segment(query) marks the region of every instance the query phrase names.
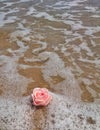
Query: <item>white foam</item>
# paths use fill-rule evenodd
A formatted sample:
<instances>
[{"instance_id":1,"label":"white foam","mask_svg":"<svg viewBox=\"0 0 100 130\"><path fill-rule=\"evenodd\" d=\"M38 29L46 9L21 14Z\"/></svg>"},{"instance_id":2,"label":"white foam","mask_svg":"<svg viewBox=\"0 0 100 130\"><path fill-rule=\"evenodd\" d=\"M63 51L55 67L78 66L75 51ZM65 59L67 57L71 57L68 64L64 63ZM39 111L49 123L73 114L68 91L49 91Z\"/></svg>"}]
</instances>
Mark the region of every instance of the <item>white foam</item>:
<instances>
[{"instance_id":1,"label":"white foam","mask_svg":"<svg viewBox=\"0 0 100 130\"><path fill-rule=\"evenodd\" d=\"M92 35L93 37L93 33L99 32L100 31L100 27L98 26L94 27L87 27L87 30L85 32L86 35L90 35L91 36Z\"/></svg>"},{"instance_id":2,"label":"white foam","mask_svg":"<svg viewBox=\"0 0 100 130\"><path fill-rule=\"evenodd\" d=\"M1 28L4 24L5 13L0 13L0 26Z\"/></svg>"},{"instance_id":3,"label":"white foam","mask_svg":"<svg viewBox=\"0 0 100 130\"><path fill-rule=\"evenodd\" d=\"M33 49L32 53L35 54L41 53L40 52L45 50L47 47L47 43L46 42L38 41L36 42L42 46L36 49Z\"/></svg>"},{"instance_id":4,"label":"white foam","mask_svg":"<svg viewBox=\"0 0 100 130\"><path fill-rule=\"evenodd\" d=\"M91 15L91 17L96 18L100 18L100 15Z\"/></svg>"},{"instance_id":5,"label":"white foam","mask_svg":"<svg viewBox=\"0 0 100 130\"><path fill-rule=\"evenodd\" d=\"M33 15L38 18L42 18L42 17L51 21L55 21L55 18L47 13L45 12L38 12L38 14Z\"/></svg>"},{"instance_id":6,"label":"white foam","mask_svg":"<svg viewBox=\"0 0 100 130\"><path fill-rule=\"evenodd\" d=\"M15 3L13 2L6 2L5 5L6 3L6 7L11 6Z\"/></svg>"},{"instance_id":7,"label":"white foam","mask_svg":"<svg viewBox=\"0 0 100 130\"><path fill-rule=\"evenodd\" d=\"M0 68L0 83L3 87L4 94L3 95L11 97L15 95L15 96L19 96L19 97L21 96L23 92L25 92L27 86L31 81L32 83L32 79L28 79L23 76L20 75L17 71L17 66L18 68L17 62L18 58L14 56L10 58L11 57L1 55L0 58L2 61L3 66Z\"/></svg>"},{"instance_id":8,"label":"white foam","mask_svg":"<svg viewBox=\"0 0 100 130\"><path fill-rule=\"evenodd\" d=\"M34 111L33 109L32 111L29 105L28 106L26 101L25 99L21 100L23 99L17 99L9 98L5 99L0 97L0 103L3 105L0 105L0 127L2 130L4 129L11 130L15 129L16 130L31 130L29 129L34 128L34 122L32 122L32 115Z\"/></svg>"},{"instance_id":9,"label":"white foam","mask_svg":"<svg viewBox=\"0 0 100 130\"><path fill-rule=\"evenodd\" d=\"M85 129L88 130L95 129L99 130L99 120L100 118L98 113L100 113L100 111L97 110L100 109L100 106L96 104L84 104L72 102L68 98L53 94L53 98L54 96L52 103L51 101L51 105L47 108L49 108L48 111L47 119L46 120L46 124L44 128L42 129L47 130L49 128L50 130L57 129L62 130L66 130L66 128L69 129L77 130L81 130L79 129L83 130L85 126ZM96 121L96 124L88 124L87 120L90 116L92 119ZM54 124L51 123L54 122Z\"/></svg>"},{"instance_id":10,"label":"white foam","mask_svg":"<svg viewBox=\"0 0 100 130\"><path fill-rule=\"evenodd\" d=\"M0 15L0 27L2 27L6 24L13 23L17 20L18 20L20 19L16 16L6 16L11 13L18 12L18 9L16 8L13 10L9 10L9 11L5 13L6 12L1 12Z\"/></svg>"},{"instance_id":11,"label":"white foam","mask_svg":"<svg viewBox=\"0 0 100 130\"><path fill-rule=\"evenodd\" d=\"M52 52L42 52L44 53L40 53L38 58L42 60L46 59L44 58L49 58L42 68L43 68L42 71L44 79L47 81L54 90L59 92L61 87L62 89L63 94L65 94L72 99L73 97L75 101L76 100L80 100L80 89L76 81L75 80L73 75L70 69L70 68L65 67L64 63L61 59L56 53ZM55 85L56 84L53 84L51 76L52 78L52 76L56 76L58 75L63 78L65 79L65 80Z\"/></svg>"},{"instance_id":12,"label":"white foam","mask_svg":"<svg viewBox=\"0 0 100 130\"><path fill-rule=\"evenodd\" d=\"M35 12L36 12L35 8L34 7L30 7L27 13L25 14L27 15L31 15Z\"/></svg>"},{"instance_id":13,"label":"white foam","mask_svg":"<svg viewBox=\"0 0 100 130\"><path fill-rule=\"evenodd\" d=\"M22 30L18 30L10 34L10 42L15 42L15 44L17 44L20 48L16 50L11 50L10 48L10 52L15 56L20 57L24 55L24 52L30 47L28 45L26 46L23 40L28 41L30 40L29 33L30 35L30 29L24 28L25 27L21 24L19 24L19 27L22 27L20 29ZM23 39L21 41L19 38L19 37Z\"/></svg>"},{"instance_id":14,"label":"white foam","mask_svg":"<svg viewBox=\"0 0 100 130\"><path fill-rule=\"evenodd\" d=\"M91 44L94 48L96 46L95 42L92 40L91 39Z\"/></svg>"},{"instance_id":15,"label":"white foam","mask_svg":"<svg viewBox=\"0 0 100 130\"><path fill-rule=\"evenodd\" d=\"M85 6L85 9L89 10L87 11L90 12L97 12L95 11L99 8L97 7Z\"/></svg>"},{"instance_id":16,"label":"white foam","mask_svg":"<svg viewBox=\"0 0 100 130\"><path fill-rule=\"evenodd\" d=\"M32 0L20 0L20 2L30 2L34 0Z\"/></svg>"},{"instance_id":17,"label":"white foam","mask_svg":"<svg viewBox=\"0 0 100 130\"><path fill-rule=\"evenodd\" d=\"M79 58L79 61L86 62L86 63L90 63L94 64L99 65L100 68L100 60L98 59L97 59L92 60L84 59Z\"/></svg>"},{"instance_id":18,"label":"white foam","mask_svg":"<svg viewBox=\"0 0 100 130\"><path fill-rule=\"evenodd\" d=\"M39 0L41 1L42 4L43 2L43 0Z\"/></svg>"},{"instance_id":19,"label":"white foam","mask_svg":"<svg viewBox=\"0 0 100 130\"><path fill-rule=\"evenodd\" d=\"M59 1L57 2L53 5L54 9L70 9L71 7L78 6L80 4L81 7L83 1L80 0L76 0L78 1ZM84 0L85 3L86 0Z\"/></svg>"},{"instance_id":20,"label":"white foam","mask_svg":"<svg viewBox=\"0 0 100 130\"><path fill-rule=\"evenodd\" d=\"M1 128L13 130L13 128L17 130L30 130L31 128L36 129L36 128L40 128L44 130L48 130L48 128L51 130L57 129L61 130L71 129L76 130L84 130L84 126L85 128L85 130L89 130L94 129L99 130L99 126L100 126L99 122L100 118L100 105L96 104L85 104L77 102L73 102L68 98L65 96L64 96L57 94L51 93L53 97L53 99L49 105L43 109L39 109L35 110L35 109L32 110L28 104L27 106L28 98L30 97L26 97L27 99L24 98L20 100L21 99L10 99L8 98L4 100L5 99L0 98L0 103L2 104L0 107L0 111L1 115L0 116ZM90 118L96 122L97 123L91 124L90 123L86 121ZM38 116L38 114L40 118L39 118L33 116ZM35 120L38 119L38 121ZM6 120L7 122L7 123L5 122ZM44 109L44 113L43 111ZM45 121L45 125L44 123ZM37 122L39 123L36 123Z\"/></svg>"},{"instance_id":21,"label":"white foam","mask_svg":"<svg viewBox=\"0 0 100 130\"><path fill-rule=\"evenodd\" d=\"M91 50L87 45L88 44L84 42L79 45L79 46L82 50L86 50L87 52L88 57L89 56L93 56L93 52Z\"/></svg>"},{"instance_id":22,"label":"white foam","mask_svg":"<svg viewBox=\"0 0 100 130\"><path fill-rule=\"evenodd\" d=\"M26 38L30 40L29 35L31 30L27 28L24 27L23 24L19 23L18 25L18 29L21 29L19 30L14 31L16 32L11 33L10 37L11 41L17 41L19 36L20 37L23 39Z\"/></svg>"}]
</instances>

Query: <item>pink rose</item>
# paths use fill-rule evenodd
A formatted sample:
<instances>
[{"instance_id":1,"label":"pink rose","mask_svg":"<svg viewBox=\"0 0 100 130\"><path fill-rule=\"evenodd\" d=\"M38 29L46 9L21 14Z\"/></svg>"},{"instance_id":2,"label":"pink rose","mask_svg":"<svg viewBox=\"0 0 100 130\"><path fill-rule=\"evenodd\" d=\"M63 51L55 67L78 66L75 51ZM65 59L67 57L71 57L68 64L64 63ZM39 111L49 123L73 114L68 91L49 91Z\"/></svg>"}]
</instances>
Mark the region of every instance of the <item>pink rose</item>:
<instances>
[{"instance_id":1,"label":"pink rose","mask_svg":"<svg viewBox=\"0 0 100 130\"><path fill-rule=\"evenodd\" d=\"M53 97L49 94L48 89L44 88L34 88L33 91L32 95L33 103L35 106L45 106L49 104L52 98Z\"/></svg>"}]
</instances>

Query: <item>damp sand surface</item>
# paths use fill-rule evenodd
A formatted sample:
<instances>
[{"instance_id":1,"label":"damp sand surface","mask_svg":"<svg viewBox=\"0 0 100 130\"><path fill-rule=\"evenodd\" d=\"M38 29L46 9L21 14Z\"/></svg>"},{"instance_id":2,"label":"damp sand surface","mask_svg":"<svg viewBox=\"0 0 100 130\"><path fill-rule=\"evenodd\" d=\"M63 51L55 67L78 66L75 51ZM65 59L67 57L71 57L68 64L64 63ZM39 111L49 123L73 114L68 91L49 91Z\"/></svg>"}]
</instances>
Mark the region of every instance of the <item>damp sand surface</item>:
<instances>
[{"instance_id":1,"label":"damp sand surface","mask_svg":"<svg viewBox=\"0 0 100 130\"><path fill-rule=\"evenodd\" d=\"M54 0L14 0L16 1L8 0L1 0L0 3L0 130L99 130L100 128L100 60L100 4L99 0ZM49 89L53 99L50 104L46 107L36 107L32 106L31 99L30 95L35 87L45 88Z\"/></svg>"}]
</instances>

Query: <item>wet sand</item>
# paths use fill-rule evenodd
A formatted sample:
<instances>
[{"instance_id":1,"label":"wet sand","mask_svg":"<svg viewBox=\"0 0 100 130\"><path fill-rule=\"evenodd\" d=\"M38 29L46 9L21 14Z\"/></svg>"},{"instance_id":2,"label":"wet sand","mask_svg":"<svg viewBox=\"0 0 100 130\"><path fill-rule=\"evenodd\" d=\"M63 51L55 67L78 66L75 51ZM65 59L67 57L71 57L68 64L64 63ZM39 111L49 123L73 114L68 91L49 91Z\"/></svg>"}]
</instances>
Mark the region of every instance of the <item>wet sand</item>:
<instances>
[{"instance_id":1,"label":"wet sand","mask_svg":"<svg viewBox=\"0 0 100 130\"><path fill-rule=\"evenodd\" d=\"M39 0L35 1L27 0L15 0L14 2L11 0L1 0L0 5L0 73L0 130L100 130L100 77L100 53L99 49L100 37L100 14L99 10L100 8L99 1L97 0L95 2L91 0L66 1L54 0ZM53 97L52 102L46 107L36 107L32 106L30 94L31 96L32 90L36 87L44 87L48 89Z\"/></svg>"}]
</instances>

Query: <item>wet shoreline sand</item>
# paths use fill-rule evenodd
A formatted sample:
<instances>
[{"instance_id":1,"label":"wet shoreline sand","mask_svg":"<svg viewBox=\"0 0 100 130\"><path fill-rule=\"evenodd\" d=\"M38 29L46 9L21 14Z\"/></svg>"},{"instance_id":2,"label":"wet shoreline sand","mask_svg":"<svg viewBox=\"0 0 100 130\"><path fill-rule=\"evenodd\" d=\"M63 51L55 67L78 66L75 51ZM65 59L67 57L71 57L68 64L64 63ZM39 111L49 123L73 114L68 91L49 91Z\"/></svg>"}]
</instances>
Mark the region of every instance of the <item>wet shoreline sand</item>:
<instances>
[{"instance_id":1,"label":"wet shoreline sand","mask_svg":"<svg viewBox=\"0 0 100 130\"><path fill-rule=\"evenodd\" d=\"M94 129L99 130L100 126L99 120L100 120L100 75L99 46L100 39L99 36L99 22L100 18L99 15L99 11L100 5L95 2L89 0L79 1L58 1L54 0L50 1L41 1L17 0L14 2L9 0L9 2L1 0L0 4L1 8L0 27L0 105L0 129L3 130L70 130L85 130L90 130ZM45 87L49 89L53 97L52 101L47 107L43 107L37 108L32 106L30 100L30 96L34 87Z\"/></svg>"}]
</instances>

